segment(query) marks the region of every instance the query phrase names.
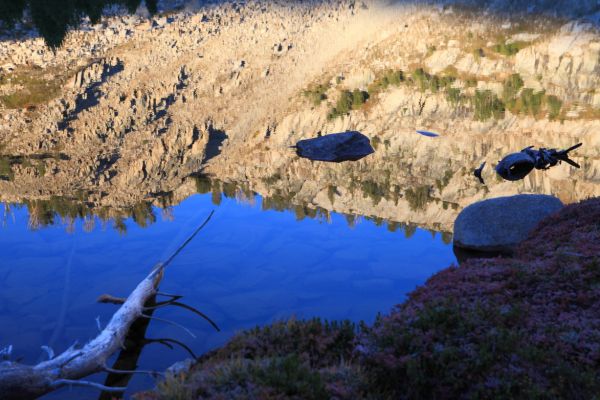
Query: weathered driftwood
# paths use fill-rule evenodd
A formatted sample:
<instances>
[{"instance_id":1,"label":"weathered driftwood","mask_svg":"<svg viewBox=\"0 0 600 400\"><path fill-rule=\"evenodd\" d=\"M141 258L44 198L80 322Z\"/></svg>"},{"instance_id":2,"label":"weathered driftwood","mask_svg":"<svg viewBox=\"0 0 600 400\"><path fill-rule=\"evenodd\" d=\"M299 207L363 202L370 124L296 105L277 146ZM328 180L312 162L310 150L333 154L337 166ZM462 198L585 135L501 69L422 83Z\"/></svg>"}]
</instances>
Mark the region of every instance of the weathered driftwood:
<instances>
[{"instance_id":1,"label":"weathered driftwood","mask_svg":"<svg viewBox=\"0 0 600 400\"><path fill-rule=\"evenodd\" d=\"M93 387L110 392L122 392L127 388L121 387L108 387L94 382L82 381L80 379L97 372L105 371L112 372L106 366L109 358L124 347L126 337L132 324L141 317L147 316L148 310L145 304L158 294L158 286L162 280L165 268L172 260L211 218L212 212L207 219L181 247L164 263L158 264L137 286L115 313L106 327L100 332L98 336L79 349L75 344L62 353L48 360L32 366L9 361L0 362L0 393L2 399L33 399L64 386L72 385ZM117 298L106 296L112 300Z\"/></svg>"}]
</instances>

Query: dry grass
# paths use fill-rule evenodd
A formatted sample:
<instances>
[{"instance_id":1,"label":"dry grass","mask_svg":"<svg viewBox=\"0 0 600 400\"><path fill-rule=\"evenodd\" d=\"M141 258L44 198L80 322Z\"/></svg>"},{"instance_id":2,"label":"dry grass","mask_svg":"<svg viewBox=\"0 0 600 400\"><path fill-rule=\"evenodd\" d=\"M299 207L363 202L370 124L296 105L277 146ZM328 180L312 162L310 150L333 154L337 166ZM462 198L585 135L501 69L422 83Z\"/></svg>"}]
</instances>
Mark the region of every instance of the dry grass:
<instances>
[{"instance_id":1,"label":"dry grass","mask_svg":"<svg viewBox=\"0 0 600 400\"><path fill-rule=\"evenodd\" d=\"M8 84L21 86L23 88L10 94L0 96L0 105L8 109L33 109L39 105L45 104L57 97L60 93L64 84L74 71L71 69L61 70L57 68L44 69L33 67L24 67L14 71L0 76L0 85L4 85Z\"/></svg>"}]
</instances>

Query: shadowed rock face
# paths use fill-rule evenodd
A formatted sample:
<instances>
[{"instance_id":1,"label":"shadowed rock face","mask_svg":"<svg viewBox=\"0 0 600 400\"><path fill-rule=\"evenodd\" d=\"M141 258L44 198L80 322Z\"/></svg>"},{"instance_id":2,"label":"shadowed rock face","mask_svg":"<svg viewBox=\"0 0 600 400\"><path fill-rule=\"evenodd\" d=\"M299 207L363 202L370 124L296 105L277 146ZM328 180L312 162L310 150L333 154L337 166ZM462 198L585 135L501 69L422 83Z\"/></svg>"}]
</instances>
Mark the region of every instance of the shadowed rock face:
<instances>
[{"instance_id":1,"label":"shadowed rock face","mask_svg":"<svg viewBox=\"0 0 600 400\"><path fill-rule=\"evenodd\" d=\"M541 195L517 195L515 196L494 198L472 204L464 209L458 216L454 225L454 244L459 247L471 250L493 252L512 253L518 244L527 238L529 233L533 231L541 220L560 210L563 206L559 199L551 196Z\"/></svg>"}]
</instances>

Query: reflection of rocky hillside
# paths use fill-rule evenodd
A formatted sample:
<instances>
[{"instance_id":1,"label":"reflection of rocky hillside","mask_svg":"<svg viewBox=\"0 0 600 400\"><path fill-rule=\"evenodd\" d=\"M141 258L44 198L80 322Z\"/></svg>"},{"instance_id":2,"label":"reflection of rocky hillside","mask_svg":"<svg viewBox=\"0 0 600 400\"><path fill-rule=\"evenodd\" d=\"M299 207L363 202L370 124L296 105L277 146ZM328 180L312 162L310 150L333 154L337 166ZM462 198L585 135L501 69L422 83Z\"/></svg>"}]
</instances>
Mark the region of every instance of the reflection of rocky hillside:
<instances>
[{"instance_id":1,"label":"reflection of rocky hillside","mask_svg":"<svg viewBox=\"0 0 600 400\"><path fill-rule=\"evenodd\" d=\"M42 47L40 39L0 42L0 201L17 202L57 199L84 201L89 209L113 209L111 218L130 215L135 206L173 193L175 203L196 190L188 177L202 171L222 181L243 184L268 199L280 197L292 205L417 224L448 231L460 207L480 198L520 192L554 193L567 202L600 194L600 93L600 36L592 25L565 21L538 14L512 17L455 6L432 7L405 2L388 5L378 2L330 1L317 4L251 1L244 4L228 3L159 16L150 21L135 16L110 18L103 29L93 27L74 32L56 55ZM521 183L498 182L490 167L483 172L488 186L481 186L469 171L485 159L492 166L505 154L532 145L565 148L578 142L585 143L574 158L584 166L580 171L563 165L546 172L536 172ZM334 165L298 160L288 146L303 138L348 129L360 130L372 138L377 153L357 163ZM440 132L439 138L426 138L414 133L416 128ZM590 12L593 5L581 2L580 12Z\"/></svg>"}]
</instances>

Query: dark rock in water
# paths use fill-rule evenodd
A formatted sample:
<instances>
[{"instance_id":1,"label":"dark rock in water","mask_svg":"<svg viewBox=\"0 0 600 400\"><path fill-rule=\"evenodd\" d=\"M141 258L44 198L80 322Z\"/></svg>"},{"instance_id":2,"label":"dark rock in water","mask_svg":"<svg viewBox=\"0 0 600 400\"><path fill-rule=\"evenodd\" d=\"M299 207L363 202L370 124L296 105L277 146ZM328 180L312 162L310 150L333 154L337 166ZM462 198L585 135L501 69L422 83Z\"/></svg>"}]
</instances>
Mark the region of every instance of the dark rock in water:
<instances>
[{"instance_id":1,"label":"dark rock in water","mask_svg":"<svg viewBox=\"0 0 600 400\"><path fill-rule=\"evenodd\" d=\"M317 161L335 162L354 161L361 159L370 154L374 153L374 150L370 143L370 139L358 131L349 131L347 132L331 134L311 139L302 140L298 142L295 147L298 156Z\"/></svg>"},{"instance_id":2,"label":"dark rock in water","mask_svg":"<svg viewBox=\"0 0 600 400\"><path fill-rule=\"evenodd\" d=\"M481 259L496 258L500 257L505 258L510 258L511 254L504 251L494 251L496 252L489 251L484 251L472 250L460 247L453 245L453 252L459 264L459 265L463 264L467 261L473 259Z\"/></svg>"},{"instance_id":3,"label":"dark rock in water","mask_svg":"<svg viewBox=\"0 0 600 400\"><path fill-rule=\"evenodd\" d=\"M563 206L562 202L553 196L524 194L520 195L490 199L475 203L465 208L456 219L454 226L454 245L463 249L511 254L519 243L528 237L529 233L533 230L542 219L560 210Z\"/></svg>"}]
</instances>

